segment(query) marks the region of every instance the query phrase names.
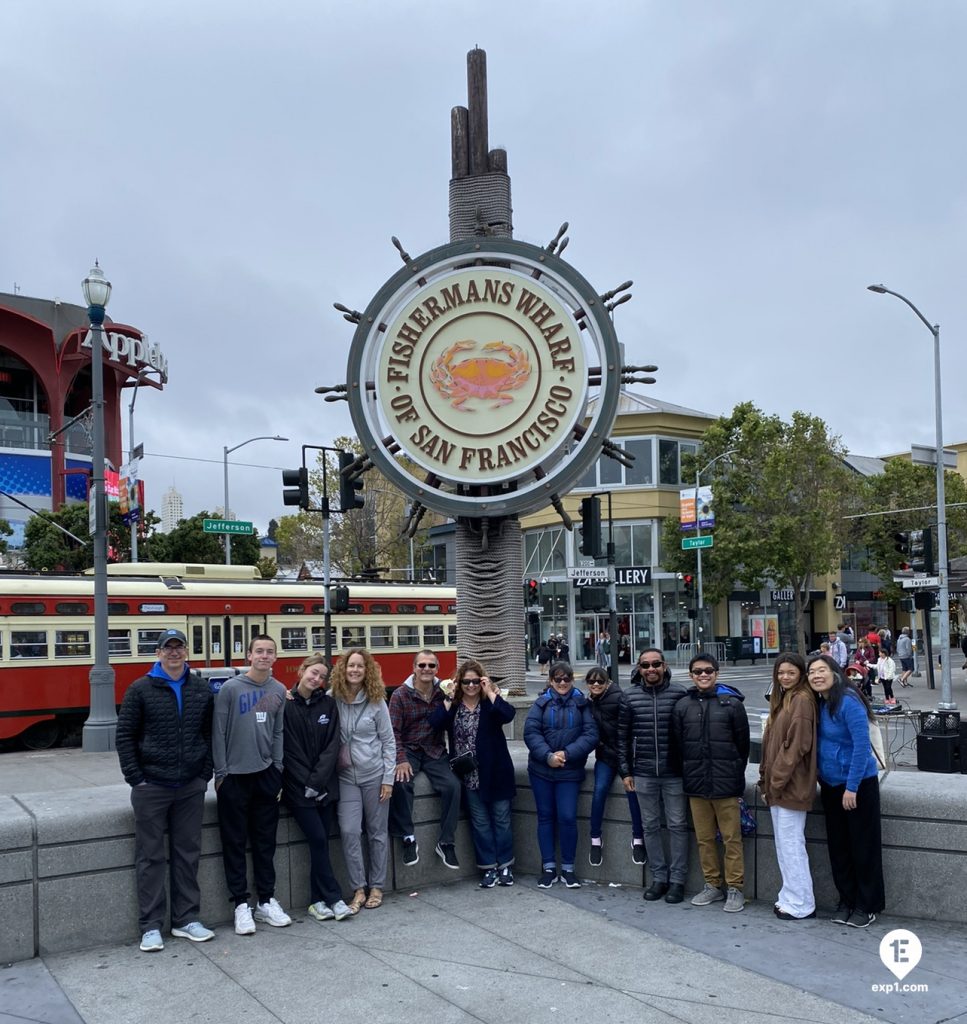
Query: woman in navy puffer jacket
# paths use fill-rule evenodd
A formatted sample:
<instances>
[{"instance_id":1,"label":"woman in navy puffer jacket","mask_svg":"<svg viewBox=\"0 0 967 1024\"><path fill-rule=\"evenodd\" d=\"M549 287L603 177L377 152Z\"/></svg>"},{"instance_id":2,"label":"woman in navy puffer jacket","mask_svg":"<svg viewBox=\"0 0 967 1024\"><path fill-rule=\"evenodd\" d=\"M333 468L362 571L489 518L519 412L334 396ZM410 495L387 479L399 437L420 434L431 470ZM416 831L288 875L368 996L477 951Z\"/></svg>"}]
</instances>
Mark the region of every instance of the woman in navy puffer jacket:
<instances>
[{"instance_id":1,"label":"woman in navy puffer jacket","mask_svg":"<svg viewBox=\"0 0 967 1024\"><path fill-rule=\"evenodd\" d=\"M542 861L542 872L538 887L549 888L557 881L556 841L559 841L561 858L560 880L570 889L581 886L574 872L577 841L577 802L579 787L585 776L585 765L598 740L598 732L588 699L573 686L573 671L569 663L560 661L552 663L549 671L551 686L535 702L527 716L524 729L524 741L529 750L528 773L538 815L538 840Z\"/></svg>"}]
</instances>

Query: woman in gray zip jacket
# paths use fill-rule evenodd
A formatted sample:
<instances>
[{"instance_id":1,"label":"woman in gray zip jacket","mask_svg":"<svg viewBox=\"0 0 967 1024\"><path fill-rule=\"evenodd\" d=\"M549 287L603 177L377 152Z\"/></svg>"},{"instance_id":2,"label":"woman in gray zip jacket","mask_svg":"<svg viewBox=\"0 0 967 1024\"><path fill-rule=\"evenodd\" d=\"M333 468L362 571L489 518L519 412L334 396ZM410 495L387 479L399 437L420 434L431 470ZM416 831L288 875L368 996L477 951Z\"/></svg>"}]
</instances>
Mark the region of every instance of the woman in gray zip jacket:
<instances>
[{"instance_id":1,"label":"woman in gray zip jacket","mask_svg":"<svg viewBox=\"0 0 967 1024\"><path fill-rule=\"evenodd\" d=\"M354 892L349 907L355 915L361 908L376 909L381 905L386 881L389 843L388 818L396 761L396 746L385 697L385 690L379 666L368 651L362 648L350 648L337 663L331 674L331 695L338 701L341 745L338 769L339 785L338 817L345 863ZM369 865L368 877L361 842L361 833L364 822L368 839Z\"/></svg>"}]
</instances>

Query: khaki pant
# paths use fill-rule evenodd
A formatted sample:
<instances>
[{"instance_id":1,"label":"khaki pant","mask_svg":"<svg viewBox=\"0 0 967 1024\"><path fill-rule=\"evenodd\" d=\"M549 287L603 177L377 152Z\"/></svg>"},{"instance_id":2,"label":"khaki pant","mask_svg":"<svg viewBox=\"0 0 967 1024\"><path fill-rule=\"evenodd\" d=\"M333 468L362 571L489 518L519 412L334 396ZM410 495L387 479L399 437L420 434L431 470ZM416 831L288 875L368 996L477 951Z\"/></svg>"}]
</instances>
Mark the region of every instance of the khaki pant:
<instances>
[{"instance_id":1,"label":"khaki pant","mask_svg":"<svg viewBox=\"0 0 967 1024\"><path fill-rule=\"evenodd\" d=\"M699 850L699 857L705 883L716 888L722 888L723 881L716 840L716 828L720 832L725 850L725 881L728 887L742 890L744 886L744 862L738 797L711 800L695 797L688 797Z\"/></svg>"}]
</instances>

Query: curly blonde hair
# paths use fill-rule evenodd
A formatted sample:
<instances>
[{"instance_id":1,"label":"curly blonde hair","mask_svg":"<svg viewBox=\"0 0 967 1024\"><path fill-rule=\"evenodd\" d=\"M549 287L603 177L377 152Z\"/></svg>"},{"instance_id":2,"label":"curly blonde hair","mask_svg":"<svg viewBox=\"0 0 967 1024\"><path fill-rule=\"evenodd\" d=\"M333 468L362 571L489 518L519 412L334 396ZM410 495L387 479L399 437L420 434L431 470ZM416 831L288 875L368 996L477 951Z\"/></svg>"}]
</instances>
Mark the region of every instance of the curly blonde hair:
<instances>
[{"instance_id":1,"label":"curly blonde hair","mask_svg":"<svg viewBox=\"0 0 967 1024\"><path fill-rule=\"evenodd\" d=\"M365 672L363 687L367 702L374 703L385 701L385 688L380 667L368 650L361 647L353 647L346 650L337 661L330 674L330 694L336 699L348 703L352 702L353 694L346 677L346 664L351 656L358 655L364 660Z\"/></svg>"}]
</instances>

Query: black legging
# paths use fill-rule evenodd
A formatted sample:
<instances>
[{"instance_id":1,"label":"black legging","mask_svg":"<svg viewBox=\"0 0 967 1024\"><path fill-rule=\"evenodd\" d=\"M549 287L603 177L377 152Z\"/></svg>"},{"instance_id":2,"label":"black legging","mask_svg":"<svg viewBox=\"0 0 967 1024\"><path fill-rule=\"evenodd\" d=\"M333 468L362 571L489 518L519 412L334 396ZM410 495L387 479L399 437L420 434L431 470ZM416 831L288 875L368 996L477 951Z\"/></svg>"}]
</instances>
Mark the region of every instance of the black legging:
<instances>
[{"instance_id":1,"label":"black legging","mask_svg":"<svg viewBox=\"0 0 967 1024\"><path fill-rule=\"evenodd\" d=\"M821 798L826 820L827 843L832 875L842 904L858 912L880 914L886 905L882 864L879 777L873 775L861 781L857 790L857 807L849 812L842 807L842 800L846 785L829 786L821 781Z\"/></svg>"}]
</instances>

